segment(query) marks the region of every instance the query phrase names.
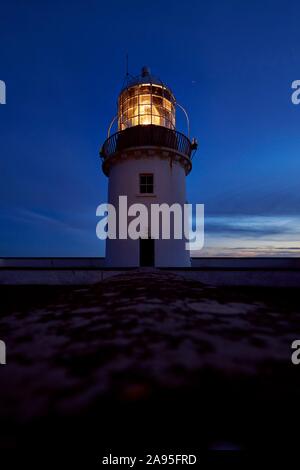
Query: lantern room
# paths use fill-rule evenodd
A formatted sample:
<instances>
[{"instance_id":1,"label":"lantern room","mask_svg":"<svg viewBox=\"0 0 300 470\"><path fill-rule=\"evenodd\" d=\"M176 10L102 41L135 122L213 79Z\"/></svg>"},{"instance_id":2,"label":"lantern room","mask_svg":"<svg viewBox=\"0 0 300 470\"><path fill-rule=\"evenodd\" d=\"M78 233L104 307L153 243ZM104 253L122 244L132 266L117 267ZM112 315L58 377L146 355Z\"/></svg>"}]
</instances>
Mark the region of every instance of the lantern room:
<instances>
[{"instance_id":1,"label":"lantern room","mask_svg":"<svg viewBox=\"0 0 300 470\"><path fill-rule=\"evenodd\" d=\"M190 142L189 133L189 118L184 108L176 101L173 92L158 78L153 76L147 67L143 67L139 76L126 75L126 80L118 98L118 109L108 128L108 136L101 148L100 155L103 160L102 166L104 173L108 176L112 165L130 149L150 147L170 150L175 159L179 158L188 175L192 166L192 153L197 147L197 143L194 139ZM186 118L187 126L187 136L176 129L176 106L182 110ZM116 122L119 130L111 135L111 129Z\"/></svg>"},{"instance_id":2,"label":"lantern room","mask_svg":"<svg viewBox=\"0 0 300 470\"><path fill-rule=\"evenodd\" d=\"M143 67L140 76L134 77L128 80L125 86L119 95L118 104L118 130L122 131L128 128L139 125L152 125L162 126L171 129L175 129L175 99L173 94L170 89L165 86L160 80L152 76L148 67Z\"/></svg>"}]
</instances>

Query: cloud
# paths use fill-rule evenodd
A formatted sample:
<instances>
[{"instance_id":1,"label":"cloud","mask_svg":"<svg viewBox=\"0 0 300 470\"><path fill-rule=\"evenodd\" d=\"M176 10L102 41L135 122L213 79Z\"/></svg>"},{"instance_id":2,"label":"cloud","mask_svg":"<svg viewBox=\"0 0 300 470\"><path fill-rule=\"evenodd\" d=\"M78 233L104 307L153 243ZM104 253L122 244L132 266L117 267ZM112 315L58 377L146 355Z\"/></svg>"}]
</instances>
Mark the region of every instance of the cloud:
<instances>
[{"instance_id":1,"label":"cloud","mask_svg":"<svg viewBox=\"0 0 300 470\"><path fill-rule=\"evenodd\" d=\"M244 236L248 237L251 236L260 237L276 235L280 235L285 237L289 235L300 235L300 217L294 216L287 217L283 216L216 216L205 218L205 232L213 234L221 234L234 237L239 236L243 237Z\"/></svg>"},{"instance_id":2,"label":"cloud","mask_svg":"<svg viewBox=\"0 0 300 470\"><path fill-rule=\"evenodd\" d=\"M246 256L300 256L300 216L294 216L286 217L284 216L216 216L205 218L205 240L204 247L201 251L193 253L193 256L233 256L237 257Z\"/></svg>"}]
</instances>

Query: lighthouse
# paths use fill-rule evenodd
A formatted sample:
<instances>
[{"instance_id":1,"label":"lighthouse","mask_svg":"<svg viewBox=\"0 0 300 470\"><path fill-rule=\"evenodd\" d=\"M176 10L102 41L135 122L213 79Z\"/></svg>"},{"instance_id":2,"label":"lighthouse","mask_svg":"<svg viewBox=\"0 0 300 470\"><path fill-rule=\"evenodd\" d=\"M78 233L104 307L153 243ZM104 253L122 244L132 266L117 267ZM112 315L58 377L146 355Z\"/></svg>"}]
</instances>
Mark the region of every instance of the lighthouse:
<instances>
[{"instance_id":1,"label":"lighthouse","mask_svg":"<svg viewBox=\"0 0 300 470\"><path fill-rule=\"evenodd\" d=\"M186 202L186 177L192 169L192 154L197 144L186 135L176 130L176 107L179 106L171 89L158 78L152 75L148 67L143 67L140 75L134 77L128 76L118 98L117 114L109 127L108 136L101 149L102 169L108 180L108 203L115 208L117 216L117 225L122 225L121 221L129 207L140 207L141 204L148 209L150 215L152 207L161 208L161 224L167 223L163 218L170 217L170 227L169 236L153 234L153 223L150 219L141 229L140 236L133 239L128 234L126 229L117 230L118 236L106 239L106 267L136 267L143 266L166 267L190 267L190 254L186 247L186 237L174 233L175 215L174 207L183 207ZM111 129L114 122L118 123L118 131L111 135ZM120 205L120 200L126 201L126 205ZM180 106L188 119L185 110Z\"/></svg>"}]
</instances>

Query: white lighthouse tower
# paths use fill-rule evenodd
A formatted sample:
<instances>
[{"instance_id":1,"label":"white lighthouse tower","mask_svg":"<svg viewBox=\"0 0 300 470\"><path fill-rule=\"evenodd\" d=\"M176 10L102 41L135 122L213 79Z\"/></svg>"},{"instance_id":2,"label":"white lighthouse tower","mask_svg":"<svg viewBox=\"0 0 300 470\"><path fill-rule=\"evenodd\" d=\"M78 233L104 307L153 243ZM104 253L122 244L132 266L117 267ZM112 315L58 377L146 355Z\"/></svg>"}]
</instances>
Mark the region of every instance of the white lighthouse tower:
<instances>
[{"instance_id":1,"label":"white lighthouse tower","mask_svg":"<svg viewBox=\"0 0 300 470\"><path fill-rule=\"evenodd\" d=\"M196 146L188 137L177 131L175 118L176 100L171 90L159 79L151 75L148 68L143 67L140 76L128 78L125 87L121 90L118 100L118 111L115 120L118 120L118 132L108 137L104 143L100 152L103 161L102 168L105 175L109 178L108 191L108 202L116 208L118 221L118 212L122 210L119 206L119 196L127 196L127 205L144 204L151 211L151 204L179 205L183 207L186 202L186 177L192 169L191 155ZM186 247L186 239L172 237L172 220L171 223L171 235L168 239L161 237L151 238L151 221L138 239L133 239L123 234L114 239L106 239L106 265L110 267L132 267L145 266L168 267L190 267L190 254Z\"/></svg>"}]
</instances>

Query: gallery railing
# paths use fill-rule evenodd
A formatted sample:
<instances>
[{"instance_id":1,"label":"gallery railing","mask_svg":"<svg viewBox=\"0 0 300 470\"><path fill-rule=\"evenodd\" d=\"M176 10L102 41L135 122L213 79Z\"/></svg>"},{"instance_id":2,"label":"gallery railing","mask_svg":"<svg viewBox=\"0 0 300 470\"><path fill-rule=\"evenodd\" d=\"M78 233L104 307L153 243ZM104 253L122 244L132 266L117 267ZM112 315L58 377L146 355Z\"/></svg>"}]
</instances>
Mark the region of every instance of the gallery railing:
<instances>
[{"instance_id":1,"label":"gallery railing","mask_svg":"<svg viewBox=\"0 0 300 470\"><path fill-rule=\"evenodd\" d=\"M104 143L100 152L100 156L105 160L116 153L133 147L148 146L155 146L173 149L191 159L191 154L194 147L190 140L183 134L179 132L162 126L150 125L138 125L126 129L110 136Z\"/></svg>"}]
</instances>

